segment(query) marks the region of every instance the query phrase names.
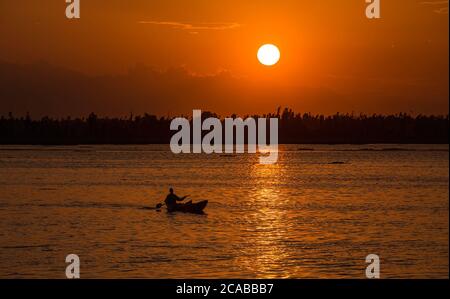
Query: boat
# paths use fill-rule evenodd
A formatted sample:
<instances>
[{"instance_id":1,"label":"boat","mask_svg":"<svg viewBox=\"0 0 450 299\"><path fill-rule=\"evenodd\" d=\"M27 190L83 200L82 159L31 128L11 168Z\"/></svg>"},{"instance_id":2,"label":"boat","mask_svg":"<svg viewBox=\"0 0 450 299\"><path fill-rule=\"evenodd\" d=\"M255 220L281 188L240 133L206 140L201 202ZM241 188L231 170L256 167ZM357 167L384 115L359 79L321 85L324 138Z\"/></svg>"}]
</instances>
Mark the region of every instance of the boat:
<instances>
[{"instance_id":1,"label":"boat","mask_svg":"<svg viewBox=\"0 0 450 299\"><path fill-rule=\"evenodd\" d=\"M204 200L196 203L192 203L192 201L182 204L178 204L172 207L167 207L167 211L170 212L181 212L186 213L201 214L205 213L203 211L206 207L208 203L208 200Z\"/></svg>"}]
</instances>

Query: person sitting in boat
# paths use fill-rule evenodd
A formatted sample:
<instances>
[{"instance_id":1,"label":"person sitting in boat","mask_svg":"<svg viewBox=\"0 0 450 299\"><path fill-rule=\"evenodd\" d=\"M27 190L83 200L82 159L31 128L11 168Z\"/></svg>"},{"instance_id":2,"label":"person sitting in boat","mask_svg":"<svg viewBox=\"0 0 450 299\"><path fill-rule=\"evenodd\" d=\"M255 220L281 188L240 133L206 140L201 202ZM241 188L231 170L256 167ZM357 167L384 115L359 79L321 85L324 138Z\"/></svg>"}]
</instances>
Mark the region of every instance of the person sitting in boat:
<instances>
[{"instance_id":1,"label":"person sitting in boat","mask_svg":"<svg viewBox=\"0 0 450 299\"><path fill-rule=\"evenodd\" d=\"M178 201L182 201L188 197L189 195L179 198L174 192L173 188L169 188L169 193L166 198L165 201L166 206L170 209L176 206Z\"/></svg>"}]
</instances>

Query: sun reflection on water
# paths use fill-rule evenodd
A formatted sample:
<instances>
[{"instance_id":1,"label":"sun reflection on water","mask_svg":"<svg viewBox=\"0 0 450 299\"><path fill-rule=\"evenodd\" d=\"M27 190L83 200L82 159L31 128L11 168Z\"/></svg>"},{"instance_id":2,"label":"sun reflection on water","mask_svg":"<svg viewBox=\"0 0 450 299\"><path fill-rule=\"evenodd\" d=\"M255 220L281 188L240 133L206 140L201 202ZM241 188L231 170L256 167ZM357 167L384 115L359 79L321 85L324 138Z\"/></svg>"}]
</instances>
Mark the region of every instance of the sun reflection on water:
<instances>
[{"instance_id":1,"label":"sun reflection on water","mask_svg":"<svg viewBox=\"0 0 450 299\"><path fill-rule=\"evenodd\" d=\"M253 226L253 230L246 240L246 245L243 249L245 252L244 257L237 259L236 263L241 267L252 273L256 273L267 278L272 277L288 277L291 275L286 272L284 265L289 261L289 254L284 241L289 238L289 232L290 228L288 220L288 211L284 210L285 203L281 195L279 187L283 185L284 175L284 165L279 163L268 165L254 163L251 168L251 175L253 184L251 200L251 204L254 207L249 215L247 220Z\"/></svg>"}]
</instances>

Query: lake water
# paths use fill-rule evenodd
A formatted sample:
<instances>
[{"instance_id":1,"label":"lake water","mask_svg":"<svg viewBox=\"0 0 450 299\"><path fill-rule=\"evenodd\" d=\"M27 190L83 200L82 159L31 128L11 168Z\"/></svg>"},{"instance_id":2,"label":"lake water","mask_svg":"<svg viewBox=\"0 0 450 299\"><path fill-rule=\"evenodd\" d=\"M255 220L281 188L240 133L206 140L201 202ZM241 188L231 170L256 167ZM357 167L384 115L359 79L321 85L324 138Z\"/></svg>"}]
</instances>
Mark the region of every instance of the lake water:
<instances>
[{"instance_id":1,"label":"lake water","mask_svg":"<svg viewBox=\"0 0 450 299\"><path fill-rule=\"evenodd\" d=\"M143 146L79 146L57 147L31 146L0 146L0 278L65 278L65 256L74 252L81 258L81 278L365 278L365 257L371 253L381 256L381 278L448 278L449 196L449 145L281 145L278 164L261 166L256 155L172 155L167 144ZM164 199L170 185L178 195L191 194L194 201L209 199L206 215L170 214L149 209Z\"/></svg>"}]
</instances>

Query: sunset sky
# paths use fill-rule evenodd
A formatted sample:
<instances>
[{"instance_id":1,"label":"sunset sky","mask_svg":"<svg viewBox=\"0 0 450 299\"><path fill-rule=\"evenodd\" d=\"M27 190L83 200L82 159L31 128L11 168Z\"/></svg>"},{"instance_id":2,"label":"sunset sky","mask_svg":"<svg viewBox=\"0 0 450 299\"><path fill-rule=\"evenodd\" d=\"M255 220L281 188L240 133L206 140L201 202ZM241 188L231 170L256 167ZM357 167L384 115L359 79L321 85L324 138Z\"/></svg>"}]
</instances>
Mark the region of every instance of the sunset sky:
<instances>
[{"instance_id":1,"label":"sunset sky","mask_svg":"<svg viewBox=\"0 0 450 299\"><path fill-rule=\"evenodd\" d=\"M175 0L157 1L81 0L81 20L70 20L65 17L65 1L2 0L0 6L0 115L5 115L10 111L20 115L29 112L36 117L48 114L52 116L81 115L94 111L101 115L123 116L130 113L187 114L196 108L214 111L220 114L274 112L278 106L288 106L297 111L329 114L337 112L448 114L449 79L448 42L448 1L401 0L381 1L381 19L371 21L365 17L365 0L308 0L260 1L240 0L195 1ZM257 49L266 42L279 46L282 58L274 67L261 66L256 57Z\"/></svg>"}]
</instances>

